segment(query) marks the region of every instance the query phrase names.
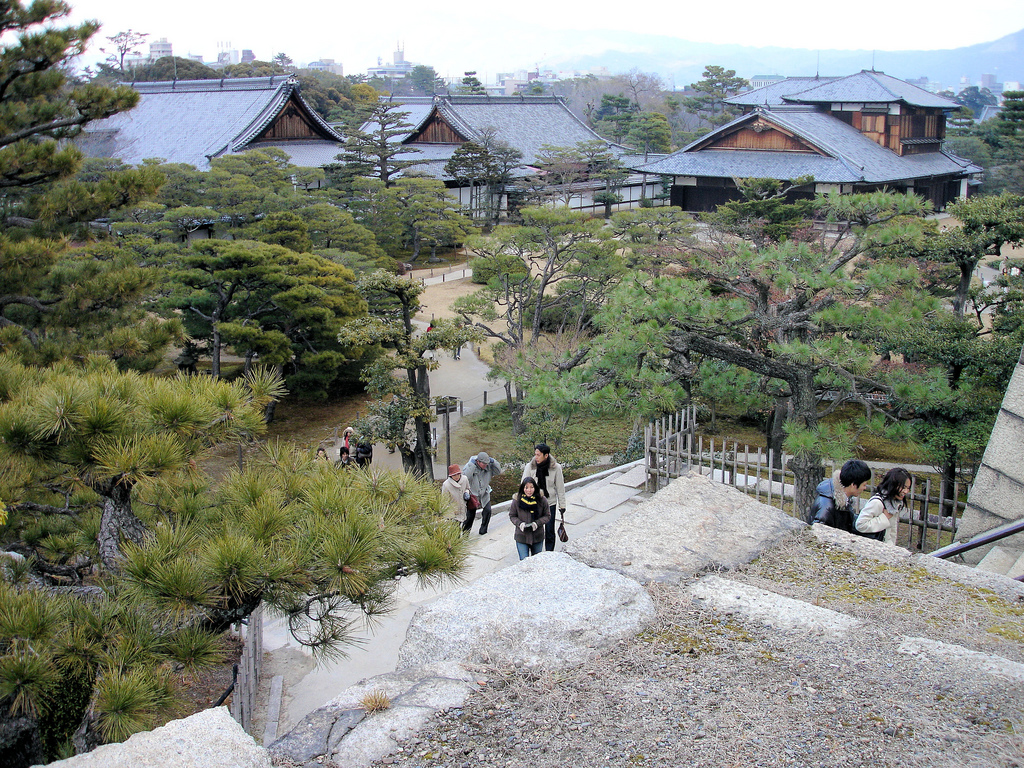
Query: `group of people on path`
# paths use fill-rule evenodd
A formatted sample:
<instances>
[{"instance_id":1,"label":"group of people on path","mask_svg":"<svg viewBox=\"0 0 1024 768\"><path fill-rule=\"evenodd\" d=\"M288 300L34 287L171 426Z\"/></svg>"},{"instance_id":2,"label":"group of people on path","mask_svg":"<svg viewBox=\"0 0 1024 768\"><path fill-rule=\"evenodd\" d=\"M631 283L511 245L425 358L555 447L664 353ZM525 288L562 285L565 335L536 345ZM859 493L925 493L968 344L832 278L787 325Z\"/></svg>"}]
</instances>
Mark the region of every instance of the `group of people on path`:
<instances>
[{"instance_id":1,"label":"group of people on path","mask_svg":"<svg viewBox=\"0 0 1024 768\"><path fill-rule=\"evenodd\" d=\"M897 526L900 514L906 511L905 499L912 489L913 480L909 471L902 467L895 467L888 470L875 488L875 492L859 511L857 507L859 498L870 482L872 473L867 464L859 460L849 460L831 476L817 486L817 496L807 515L807 523L820 523L854 534L871 538L895 545L897 538Z\"/></svg>"},{"instance_id":2,"label":"group of people on path","mask_svg":"<svg viewBox=\"0 0 1024 768\"><path fill-rule=\"evenodd\" d=\"M562 467L552 455L550 447L543 442L535 446L534 456L524 467L519 488L511 500L509 516L514 528L514 539L521 560L544 551L554 551L556 544L556 517L552 510L556 503L563 525L566 508L564 476ZM462 467L455 463L448 467L448 476L441 488L450 497L456 517L460 522L464 533L471 532L478 510L481 518L479 534L486 534L491 517L491 479L503 472L500 463L482 450Z\"/></svg>"},{"instance_id":3,"label":"group of people on path","mask_svg":"<svg viewBox=\"0 0 1024 768\"><path fill-rule=\"evenodd\" d=\"M372 462L373 446L368 440L356 440L353 427L346 427L343 433L341 444L339 448L339 457L335 465L342 468L366 467ZM329 461L330 459L327 450L324 446L320 446L316 453L316 458Z\"/></svg>"}]
</instances>

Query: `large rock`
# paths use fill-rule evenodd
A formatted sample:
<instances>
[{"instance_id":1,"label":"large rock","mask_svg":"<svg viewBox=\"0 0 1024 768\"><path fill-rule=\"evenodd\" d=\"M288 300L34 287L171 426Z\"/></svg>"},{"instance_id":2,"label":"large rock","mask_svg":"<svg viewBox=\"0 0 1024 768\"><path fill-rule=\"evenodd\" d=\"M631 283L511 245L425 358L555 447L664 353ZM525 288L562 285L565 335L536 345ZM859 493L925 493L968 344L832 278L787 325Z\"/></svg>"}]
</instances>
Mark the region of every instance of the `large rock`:
<instances>
[{"instance_id":1,"label":"large rock","mask_svg":"<svg viewBox=\"0 0 1024 768\"><path fill-rule=\"evenodd\" d=\"M609 530L607 526L568 543L565 550L569 555L592 566L614 570L640 582L654 581L678 583L705 569L731 569L748 562L773 543L790 533L805 527L804 523L758 501L740 491L696 473L679 478L637 507L628 518L623 518Z\"/></svg>"},{"instance_id":2,"label":"large rock","mask_svg":"<svg viewBox=\"0 0 1024 768\"><path fill-rule=\"evenodd\" d=\"M531 557L501 571L484 576L471 585L456 590L417 611L407 631L406 640L399 653L397 669L439 661L497 664L508 663L544 669L581 662L599 650L634 632L655 613L652 601L639 584L607 570L589 568L564 554L553 552Z\"/></svg>"},{"instance_id":3,"label":"large rock","mask_svg":"<svg viewBox=\"0 0 1024 768\"><path fill-rule=\"evenodd\" d=\"M184 719L173 721L152 731L135 734L123 743L103 745L91 752L49 764L49 768L210 768L272 768L268 752L253 740L230 715L224 706L203 711Z\"/></svg>"},{"instance_id":4,"label":"large rock","mask_svg":"<svg viewBox=\"0 0 1024 768\"><path fill-rule=\"evenodd\" d=\"M399 749L401 742L414 736L434 718L437 711L461 706L478 684L477 678L455 664L437 663L373 677L347 689L334 699L306 716L294 729L270 746L269 750L275 761L308 764L326 761L349 768L365 768ZM364 708L368 693L387 697L388 707L368 714Z\"/></svg>"}]
</instances>

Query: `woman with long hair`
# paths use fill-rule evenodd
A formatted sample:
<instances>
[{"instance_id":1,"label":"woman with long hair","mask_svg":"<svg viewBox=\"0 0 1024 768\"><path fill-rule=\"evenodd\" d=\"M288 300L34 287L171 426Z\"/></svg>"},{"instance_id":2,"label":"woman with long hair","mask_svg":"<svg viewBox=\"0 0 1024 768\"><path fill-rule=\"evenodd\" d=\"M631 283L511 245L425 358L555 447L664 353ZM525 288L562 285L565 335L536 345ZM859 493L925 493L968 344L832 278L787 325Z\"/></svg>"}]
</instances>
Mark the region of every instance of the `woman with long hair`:
<instances>
[{"instance_id":1,"label":"woman with long hair","mask_svg":"<svg viewBox=\"0 0 1024 768\"><path fill-rule=\"evenodd\" d=\"M863 535L896 545L898 515L906 509L905 498L910 492L913 483L911 474L904 467L894 467L885 474L872 495L860 512L855 523L856 530Z\"/></svg>"},{"instance_id":2,"label":"woman with long hair","mask_svg":"<svg viewBox=\"0 0 1024 768\"><path fill-rule=\"evenodd\" d=\"M520 560L539 554L544 550L545 526L550 517L550 511L547 499L539 492L534 477L528 476L522 479L518 492L514 495L510 506L509 515L514 527L514 536Z\"/></svg>"}]
</instances>

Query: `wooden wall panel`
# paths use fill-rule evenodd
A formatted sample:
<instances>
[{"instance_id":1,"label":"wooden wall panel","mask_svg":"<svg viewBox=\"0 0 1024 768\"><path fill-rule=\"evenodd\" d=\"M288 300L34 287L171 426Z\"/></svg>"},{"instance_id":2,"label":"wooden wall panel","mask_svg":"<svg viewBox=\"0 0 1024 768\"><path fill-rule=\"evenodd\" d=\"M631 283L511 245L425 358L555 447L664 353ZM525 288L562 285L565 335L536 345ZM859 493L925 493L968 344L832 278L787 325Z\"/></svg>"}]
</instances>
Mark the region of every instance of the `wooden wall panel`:
<instances>
[{"instance_id":1,"label":"wooden wall panel","mask_svg":"<svg viewBox=\"0 0 1024 768\"><path fill-rule=\"evenodd\" d=\"M460 144L465 140L457 134L448 124L441 120L435 115L420 131L409 143L431 143Z\"/></svg>"},{"instance_id":2,"label":"wooden wall panel","mask_svg":"<svg viewBox=\"0 0 1024 768\"><path fill-rule=\"evenodd\" d=\"M711 149L750 149L766 151L801 151L810 152L814 151L804 143L793 137L773 129L758 131L749 126L719 139L706 148Z\"/></svg>"},{"instance_id":3,"label":"wooden wall panel","mask_svg":"<svg viewBox=\"0 0 1024 768\"><path fill-rule=\"evenodd\" d=\"M259 136L258 140L271 141L320 138L321 134L313 128L302 114L294 105L288 104L266 130Z\"/></svg>"}]
</instances>

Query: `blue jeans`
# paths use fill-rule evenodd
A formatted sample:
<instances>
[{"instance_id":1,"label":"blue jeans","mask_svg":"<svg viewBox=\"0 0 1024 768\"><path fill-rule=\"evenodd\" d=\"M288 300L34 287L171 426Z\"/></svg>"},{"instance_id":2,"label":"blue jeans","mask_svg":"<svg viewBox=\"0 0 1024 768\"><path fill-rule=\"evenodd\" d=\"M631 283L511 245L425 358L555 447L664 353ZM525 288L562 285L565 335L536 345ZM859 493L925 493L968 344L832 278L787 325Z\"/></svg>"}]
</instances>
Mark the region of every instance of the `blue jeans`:
<instances>
[{"instance_id":1,"label":"blue jeans","mask_svg":"<svg viewBox=\"0 0 1024 768\"><path fill-rule=\"evenodd\" d=\"M545 542L541 541L534 544L529 544L517 541L516 544L520 560L523 560L532 555L538 555L543 551Z\"/></svg>"}]
</instances>

